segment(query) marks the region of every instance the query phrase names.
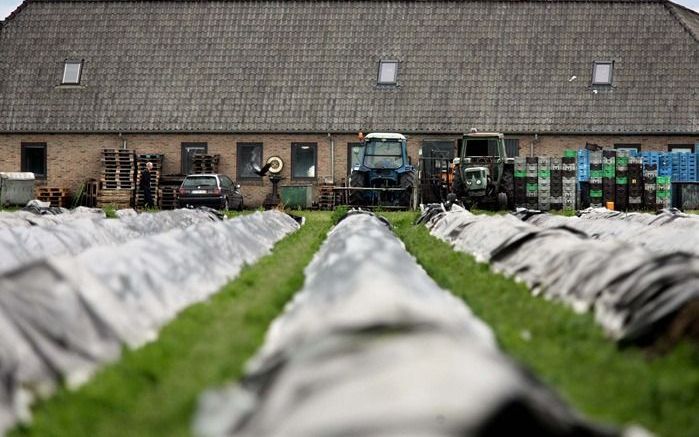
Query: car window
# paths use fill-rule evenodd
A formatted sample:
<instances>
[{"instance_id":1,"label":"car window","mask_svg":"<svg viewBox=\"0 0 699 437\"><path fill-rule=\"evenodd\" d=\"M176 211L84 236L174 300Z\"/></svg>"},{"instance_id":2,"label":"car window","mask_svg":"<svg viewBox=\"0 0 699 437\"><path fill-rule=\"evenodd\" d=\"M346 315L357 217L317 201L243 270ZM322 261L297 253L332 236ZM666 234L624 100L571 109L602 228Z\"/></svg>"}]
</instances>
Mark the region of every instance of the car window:
<instances>
[{"instance_id":1,"label":"car window","mask_svg":"<svg viewBox=\"0 0 699 437\"><path fill-rule=\"evenodd\" d=\"M183 187L194 187L198 186L207 187L216 187L217 185L216 178L212 176L187 176L183 183Z\"/></svg>"}]
</instances>

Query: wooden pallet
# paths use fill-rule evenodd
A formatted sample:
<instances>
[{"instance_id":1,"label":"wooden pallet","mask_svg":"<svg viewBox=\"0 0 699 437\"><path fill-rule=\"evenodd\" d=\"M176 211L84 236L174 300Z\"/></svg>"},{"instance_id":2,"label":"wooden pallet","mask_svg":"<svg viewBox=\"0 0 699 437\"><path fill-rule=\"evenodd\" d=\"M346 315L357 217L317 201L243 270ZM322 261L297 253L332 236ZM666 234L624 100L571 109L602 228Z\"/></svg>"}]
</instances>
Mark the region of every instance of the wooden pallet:
<instances>
[{"instance_id":1,"label":"wooden pallet","mask_svg":"<svg viewBox=\"0 0 699 437\"><path fill-rule=\"evenodd\" d=\"M70 206L70 193L67 188L55 187L38 187L36 190L36 195L37 199L43 202L49 202L52 207L61 207L66 208Z\"/></svg>"},{"instance_id":2,"label":"wooden pallet","mask_svg":"<svg viewBox=\"0 0 699 437\"><path fill-rule=\"evenodd\" d=\"M97 207L113 206L119 208L129 208L131 205L133 190L127 189L117 189L113 190L107 189L101 189L97 196Z\"/></svg>"},{"instance_id":3,"label":"wooden pallet","mask_svg":"<svg viewBox=\"0 0 699 437\"><path fill-rule=\"evenodd\" d=\"M335 205L335 195L332 185L321 185L319 188L318 207L322 210L330 210L334 209Z\"/></svg>"}]
</instances>

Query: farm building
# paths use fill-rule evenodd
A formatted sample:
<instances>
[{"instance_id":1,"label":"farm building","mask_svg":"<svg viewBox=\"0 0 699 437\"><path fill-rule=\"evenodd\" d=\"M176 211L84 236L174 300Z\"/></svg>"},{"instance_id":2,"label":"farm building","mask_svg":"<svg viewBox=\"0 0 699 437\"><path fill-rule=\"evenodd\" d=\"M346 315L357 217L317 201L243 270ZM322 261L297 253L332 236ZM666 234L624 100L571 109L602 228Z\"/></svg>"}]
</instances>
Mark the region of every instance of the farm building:
<instances>
[{"instance_id":1,"label":"farm building","mask_svg":"<svg viewBox=\"0 0 699 437\"><path fill-rule=\"evenodd\" d=\"M694 151L699 143L699 14L665 0L583 1L136 1L26 0L0 27L0 171L32 170L49 185L74 189L88 178L99 178L101 149L126 147L139 153L164 154L163 174L188 173L194 152L221 156L219 171L242 183L247 205L260 205L271 184L251 171L252 164L262 164L271 156L280 156L284 163L282 186L306 186L316 193L319 183L344 184L356 154L357 132L387 131L407 134L412 162L436 150L447 154L455 152L461 134L471 128L504 132L511 151L523 155L551 155L589 143L618 148Z\"/></svg>"}]
</instances>

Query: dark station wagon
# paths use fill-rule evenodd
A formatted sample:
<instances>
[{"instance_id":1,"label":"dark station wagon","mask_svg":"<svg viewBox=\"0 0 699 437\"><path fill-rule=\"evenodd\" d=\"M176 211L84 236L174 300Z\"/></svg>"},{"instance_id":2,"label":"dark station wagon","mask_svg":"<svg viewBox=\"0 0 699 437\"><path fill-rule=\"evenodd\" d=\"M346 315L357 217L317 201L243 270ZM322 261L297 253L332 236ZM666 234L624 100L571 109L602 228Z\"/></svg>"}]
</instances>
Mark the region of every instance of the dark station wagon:
<instances>
[{"instance_id":1,"label":"dark station wagon","mask_svg":"<svg viewBox=\"0 0 699 437\"><path fill-rule=\"evenodd\" d=\"M240 185L232 181L228 176L220 174L195 174L197 175L187 175L178 191L178 207L189 207L206 206L217 209L226 210L232 209L243 210L243 197L240 191Z\"/></svg>"}]
</instances>

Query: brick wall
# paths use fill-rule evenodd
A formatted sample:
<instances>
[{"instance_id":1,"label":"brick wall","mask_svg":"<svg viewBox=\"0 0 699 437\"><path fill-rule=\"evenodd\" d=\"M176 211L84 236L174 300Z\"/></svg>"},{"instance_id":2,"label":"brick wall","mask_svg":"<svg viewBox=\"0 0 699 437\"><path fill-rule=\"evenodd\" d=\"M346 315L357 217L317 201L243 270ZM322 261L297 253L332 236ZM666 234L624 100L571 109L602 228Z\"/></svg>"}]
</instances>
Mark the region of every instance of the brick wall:
<instances>
[{"instance_id":1,"label":"brick wall","mask_svg":"<svg viewBox=\"0 0 699 437\"><path fill-rule=\"evenodd\" d=\"M317 180L331 179L333 168L331 164L331 144L334 144L334 161L335 183L340 185L347 176L348 156L348 144L358 142L355 134L312 135L304 134L284 134L246 135L224 134L211 135L181 134L125 135L121 137L114 135L0 135L0 171L20 171L21 142L45 142L47 146L47 185L65 187L75 191L86 178L100 178L100 152L102 148L119 148L125 139L128 148L140 153L161 153L165 155L164 174L179 174L181 166L181 143L186 142L204 142L208 144L208 154L221 154L220 172L237 179L236 156L238 142L263 142L263 162L272 156L280 156L284 162L282 186L291 185L310 185L308 180L296 180L291 178L291 142L308 142L317 143ZM668 143L682 143L693 144L699 142L699 136L566 136L542 135L535 139L532 135L512 136L506 138L518 138L520 142L520 155L528 155L532 144L535 155L560 155L564 148L576 149L588 142L607 147L620 143L640 143L642 150L666 151ZM272 188L267 178L259 181L240 181L247 206L259 206ZM408 141L408 152L413 163L417 164L422 143L426 139L456 141L461 135L410 135Z\"/></svg>"}]
</instances>

